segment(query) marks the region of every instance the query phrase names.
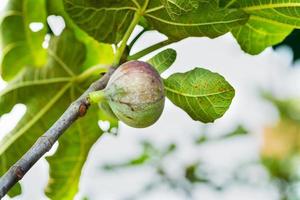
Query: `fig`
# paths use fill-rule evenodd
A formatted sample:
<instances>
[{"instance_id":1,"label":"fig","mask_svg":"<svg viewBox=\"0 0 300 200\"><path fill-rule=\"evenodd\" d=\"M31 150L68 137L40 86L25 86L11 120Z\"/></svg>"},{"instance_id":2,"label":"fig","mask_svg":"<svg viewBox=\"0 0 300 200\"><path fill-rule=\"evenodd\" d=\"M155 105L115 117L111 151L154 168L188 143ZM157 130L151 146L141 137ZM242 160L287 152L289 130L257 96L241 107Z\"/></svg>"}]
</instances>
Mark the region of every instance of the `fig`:
<instances>
[{"instance_id":1,"label":"fig","mask_svg":"<svg viewBox=\"0 0 300 200\"><path fill-rule=\"evenodd\" d=\"M112 75L106 87L103 91L103 94L113 112L119 120L132 127L139 128L147 127L155 123L161 115L164 107L165 98L164 91L163 82L158 72L148 63L140 61L129 61L119 66L115 72Z\"/></svg>"}]
</instances>

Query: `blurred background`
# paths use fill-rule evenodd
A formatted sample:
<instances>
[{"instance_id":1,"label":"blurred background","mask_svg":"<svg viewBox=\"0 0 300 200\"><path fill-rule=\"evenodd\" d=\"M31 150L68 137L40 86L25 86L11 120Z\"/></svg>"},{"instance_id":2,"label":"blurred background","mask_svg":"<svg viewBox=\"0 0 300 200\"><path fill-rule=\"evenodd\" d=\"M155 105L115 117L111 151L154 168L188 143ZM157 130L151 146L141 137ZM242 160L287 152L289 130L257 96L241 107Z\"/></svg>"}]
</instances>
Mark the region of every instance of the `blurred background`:
<instances>
[{"instance_id":1,"label":"blurred background","mask_svg":"<svg viewBox=\"0 0 300 200\"><path fill-rule=\"evenodd\" d=\"M108 132L93 146L83 170L80 182L80 190L75 199L80 200L131 200L135 199L148 200L159 200L163 199L176 200L194 199L199 200L296 200L300 199L300 63L298 59L300 55L300 33L296 31L281 44L273 48L269 48L257 56L252 56L243 52L230 34L225 35L213 40L206 38L189 38L170 46L177 51L177 59L173 66L163 74L163 78L175 72L183 72L196 67L203 67L222 74L234 87L236 91L236 95L230 108L222 118L217 120L212 124L205 124L192 121L188 115L168 101L162 116L156 124L146 129L134 129L120 123L118 136ZM48 198L42 193L48 181L48 165L44 157L34 166L21 182L24 191L22 195L13 199L22 200L43 200ZM15 105L14 110L0 118L0 139L13 128L26 111L26 105ZM148 32L134 48L134 52L164 39L158 32ZM47 21L53 32L60 33L64 27L63 21L55 16L50 16ZM99 128L109 130L109 122L99 121ZM6 83L0 78L0 91L5 87ZM7 0L1 0L0 9L4 8ZM55 152L56 145L48 155Z\"/></svg>"}]
</instances>

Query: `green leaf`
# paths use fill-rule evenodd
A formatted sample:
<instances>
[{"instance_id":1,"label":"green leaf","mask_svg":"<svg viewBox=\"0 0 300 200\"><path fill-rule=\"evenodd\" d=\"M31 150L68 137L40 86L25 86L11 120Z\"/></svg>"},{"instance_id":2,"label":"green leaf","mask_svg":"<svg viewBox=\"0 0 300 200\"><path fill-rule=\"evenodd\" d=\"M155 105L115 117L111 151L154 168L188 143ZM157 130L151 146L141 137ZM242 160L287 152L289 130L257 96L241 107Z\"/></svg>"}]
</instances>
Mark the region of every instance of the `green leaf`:
<instances>
[{"instance_id":1,"label":"green leaf","mask_svg":"<svg viewBox=\"0 0 300 200\"><path fill-rule=\"evenodd\" d=\"M178 0L174 1L166 0L150 0L152 1L138 0L127 1L115 0L98 1L88 0L84 1L78 0L64 0L66 10L76 24L94 38L101 42L110 43L117 43L121 40L134 16L137 11L141 14L140 19L141 23L161 32L173 40L179 40L193 36L200 37L205 36L213 38L231 31L232 28L243 24L248 20L248 15L242 11L235 9L219 9L217 0L204 1L192 0ZM147 9L143 11L143 5L148 2Z\"/></svg>"},{"instance_id":2,"label":"green leaf","mask_svg":"<svg viewBox=\"0 0 300 200\"><path fill-rule=\"evenodd\" d=\"M169 16L169 12L167 12L165 7L161 5L159 1L150 1L148 8L145 13L145 17L148 21L148 24L154 29L159 31L167 36L172 40L180 40L189 37L207 37L214 38L218 36L222 35L228 32L233 28L241 25L245 23L248 19L248 15L242 11L237 9L220 9L218 6L218 0L211 0L209 1L198 1L198 5L196 6L188 12L182 13L178 16L173 18Z\"/></svg>"},{"instance_id":3,"label":"green leaf","mask_svg":"<svg viewBox=\"0 0 300 200\"><path fill-rule=\"evenodd\" d=\"M230 8L239 8L252 15L256 15L275 22L279 22L284 24L288 24L292 26L299 27L300 25L300 4L299 0L250 0L252 1L246 0L236 0L232 5L231 3Z\"/></svg>"},{"instance_id":4,"label":"green leaf","mask_svg":"<svg viewBox=\"0 0 300 200\"><path fill-rule=\"evenodd\" d=\"M226 111L228 109L235 94L233 87L220 75L212 72L208 70L200 68L196 68L192 70L185 73L177 73L172 75L165 80L164 79L165 90L167 97L177 106L181 108L190 115L191 118L195 120L207 123L208 122L212 122L217 119L221 117Z\"/></svg>"},{"instance_id":5,"label":"green leaf","mask_svg":"<svg viewBox=\"0 0 300 200\"><path fill-rule=\"evenodd\" d=\"M161 2L165 8L168 13L170 17L174 19L174 18L192 10L198 8L199 4L199 0L161 0Z\"/></svg>"},{"instance_id":6,"label":"green leaf","mask_svg":"<svg viewBox=\"0 0 300 200\"><path fill-rule=\"evenodd\" d=\"M82 168L87 158L89 151L92 146L103 133L99 128L97 124L97 106L92 106L87 113L86 116L80 119L74 124L68 130L59 140L59 146L57 151L53 156L46 158L50 166L50 178L48 186L46 189L46 194L50 199L55 200L72 200L78 191L79 181L81 174ZM74 91L74 96L76 92ZM75 95L72 99L76 97Z\"/></svg>"},{"instance_id":7,"label":"green leaf","mask_svg":"<svg viewBox=\"0 0 300 200\"><path fill-rule=\"evenodd\" d=\"M21 185L18 183L12 187L8 192L8 194L7 192L8 196L13 197L20 195L22 191L21 189Z\"/></svg>"},{"instance_id":8,"label":"green leaf","mask_svg":"<svg viewBox=\"0 0 300 200\"><path fill-rule=\"evenodd\" d=\"M109 122L109 130L108 128L107 132L112 134L114 135L118 135L118 124L119 120L118 119L111 109L107 101L102 101L104 102L99 103L99 108L98 117L100 121Z\"/></svg>"},{"instance_id":9,"label":"green leaf","mask_svg":"<svg viewBox=\"0 0 300 200\"><path fill-rule=\"evenodd\" d=\"M42 48L42 44L44 40L45 35L47 31L46 18L45 4L45 0L10 0L5 14L1 24L1 32L3 51L3 55L1 63L1 69L0 69L2 78L6 80L10 80L22 70L26 66L31 66L40 67L44 65L46 61L46 51ZM33 32L29 27L31 23L43 23L43 28L37 32Z\"/></svg>"},{"instance_id":10,"label":"green leaf","mask_svg":"<svg viewBox=\"0 0 300 200\"><path fill-rule=\"evenodd\" d=\"M10 111L15 104L22 103L27 106L27 110L24 116L14 129L0 142L0 174L2 174L20 158L34 143L61 115L71 102L75 100L86 88L87 83L92 81L92 76L83 84L77 79L81 74L81 67L85 63L86 55L86 48L84 44L78 41L71 31L65 30L63 34L59 37L53 37L48 50L49 54L49 58L46 66L40 69L26 67L22 74L8 84L8 85L0 94L0 116L5 113ZM97 109L91 109L84 118L80 119L60 138L57 152L50 160L51 181L49 186L47 195L53 199L72 199L76 193L78 188L78 181L81 173L81 169L91 146L103 132L97 126L98 118L98 113ZM93 79L97 79L99 77L94 75ZM62 159L64 163L61 164Z\"/></svg>"},{"instance_id":11,"label":"green leaf","mask_svg":"<svg viewBox=\"0 0 300 200\"><path fill-rule=\"evenodd\" d=\"M28 67L23 71L22 75L10 82L6 88L0 93L0 115L10 111L15 104L22 103L28 107L25 115L13 130L0 141L0 156L1 164L0 173L3 174L33 145L37 138L49 128L68 106L69 96L67 92L71 85L71 78L69 74L70 68L66 68L64 67L71 65L77 68L77 62L82 62L84 59L84 53L80 56L78 56L78 60L74 62L68 60L62 63L60 58L56 53L49 61L46 67L41 69L36 69ZM67 47L62 45L60 49L62 54L66 49ZM74 49L82 48L82 46L74 46Z\"/></svg>"},{"instance_id":12,"label":"green leaf","mask_svg":"<svg viewBox=\"0 0 300 200\"><path fill-rule=\"evenodd\" d=\"M234 36L235 36L242 48L242 49L251 54L257 54L264 50L266 47L271 46L280 42L288 35L289 35L294 28L300 28L300 4L299 0L254 0L250 1L242 0L237 0L233 1L227 0L222 0L220 5L229 8L239 8L251 15L249 22L244 25L243 27L239 27L233 31Z\"/></svg>"},{"instance_id":13,"label":"green leaf","mask_svg":"<svg viewBox=\"0 0 300 200\"><path fill-rule=\"evenodd\" d=\"M255 16L251 16L249 20L246 25L233 29L232 33L239 43L242 49L246 52L254 55L262 52L265 48L281 42L292 32L293 28L284 24L279 23L275 23L265 20L260 17Z\"/></svg>"},{"instance_id":14,"label":"green leaf","mask_svg":"<svg viewBox=\"0 0 300 200\"><path fill-rule=\"evenodd\" d=\"M139 4L135 0L131 1L117 0L108 0L102 1L84 0L86 1L78 0L64 0L65 7L67 12L76 24L90 35L96 39L101 42L110 43L117 43L121 40L133 18L135 12L138 8L137 7Z\"/></svg>"},{"instance_id":15,"label":"green leaf","mask_svg":"<svg viewBox=\"0 0 300 200\"><path fill-rule=\"evenodd\" d=\"M47 1L47 10L49 15L57 15L62 16L69 30L70 28L74 33L78 41L82 42L85 44L87 52L86 57L87 55L85 62L82 67L83 71L91 66L99 64L99 63L104 64L111 65L113 61L114 55L113 49L111 45L101 43L97 42L94 38L90 37L87 33L82 30L73 22L65 11L64 9L64 5L62 0L50 0L52 1Z\"/></svg>"},{"instance_id":16,"label":"green leaf","mask_svg":"<svg viewBox=\"0 0 300 200\"><path fill-rule=\"evenodd\" d=\"M173 49L167 49L159 53L153 57L149 60L147 62L153 66L160 74L164 72L166 70L175 62L176 58L177 55L175 50Z\"/></svg>"}]
</instances>

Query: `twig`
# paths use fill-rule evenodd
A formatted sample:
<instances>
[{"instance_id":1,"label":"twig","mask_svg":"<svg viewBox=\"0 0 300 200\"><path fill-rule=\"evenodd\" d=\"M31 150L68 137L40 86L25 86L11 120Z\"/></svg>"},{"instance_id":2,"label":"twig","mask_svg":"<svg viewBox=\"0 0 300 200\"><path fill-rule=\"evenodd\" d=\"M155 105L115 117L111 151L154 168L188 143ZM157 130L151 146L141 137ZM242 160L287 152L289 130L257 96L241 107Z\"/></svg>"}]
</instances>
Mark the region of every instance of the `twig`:
<instances>
[{"instance_id":1,"label":"twig","mask_svg":"<svg viewBox=\"0 0 300 200\"><path fill-rule=\"evenodd\" d=\"M28 151L24 154L22 158L15 163L0 179L0 199L5 196L8 191L16 184L43 155L50 150L53 145L64 132L80 117L84 116L90 104L88 98L88 94L95 91L99 90L104 89L111 75L114 72L115 68L110 68L109 72L108 72L100 79L94 82L77 100L73 102L57 121L44 133Z\"/></svg>"}]
</instances>

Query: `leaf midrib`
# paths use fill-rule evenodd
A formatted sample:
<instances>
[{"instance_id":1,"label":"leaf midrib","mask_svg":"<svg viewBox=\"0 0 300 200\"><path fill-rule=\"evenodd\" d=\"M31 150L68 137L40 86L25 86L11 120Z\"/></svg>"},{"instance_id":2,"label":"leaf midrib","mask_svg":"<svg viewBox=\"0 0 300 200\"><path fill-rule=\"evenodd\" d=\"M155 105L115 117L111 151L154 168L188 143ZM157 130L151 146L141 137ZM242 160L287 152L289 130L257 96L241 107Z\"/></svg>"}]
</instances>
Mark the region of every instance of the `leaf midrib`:
<instances>
[{"instance_id":1,"label":"leaf midrib","mask_svg":"<svg viewBox=\"0 0 300 200\"><path fill-rule=\"evenodd\" d=\"M138 7L136 8L141 9L141 7L139 3L135 0L130 0Z\"/></svg>"},{"instance_id":2,"label":"leaf midrib","mask_svg":"<svg viewBox=\"0 0 300 200\"><path fill-rule=\"evenodd\" d=\"M48 49L48 52L51 57L52 55L52 57L55 61L59 63L59 64L71 77L75 77L76 76L74 72L73 72L69 66L68 68L68 64L67 66L64 61L59 58L52 50Z\"/></svg>"},{"instance_id":3,"label":"leaf midrib","mask_svg":"<svg viewBox=\"0 0 300 200\"><path fill-rule=\"evenodd\" d=\"M6 149L16 140L27 131L40 119L44 116L47 112L62 96L71 86L72 84L72 82L70 82L59 90L59 92L42 108L27 124L12 135L7 135L0 143L0 155L3 154Z\"/></svg>"},{"instance_id":4,"label":"leaf midrib","mask_svg":"<svg viewBox=\"0 0 300 200\"><path fill-rule=\"evenodd\" d=\"M267 4L253 5L255 6L248 6L242 7L243 10L248 11L262 10L266 9L279 8L287 8L292 7L290 8L296 7L300 7L300 2L298 3L291 3L285 2L283 3Z\"/></svg>"},{"instance_id":5,"label":"leaf midrib","mask_svg":"<svg viewBox=\"0 0 300 200\"><path fill-rule=\"evenodd\" d=\"M34 61L36 61L37 57L36 59L36 54L34 52L33 42L32 42L30 34L28 24L29 26L29 21L28 21L26 13L27 13L26 5L28 2L28 0L24 0L22 6L22 14L23 12L22 19L24 27L25 35L26 35L26 39L28 46L30 50L29 51L31 56Z\"/></svg>"},{"instance_id":6,"label":"leaf midrib","mask_svg":"<svg viewBox=\"0 0 300 200\"><path fill-rule=\"evenodd\" d=\"M209 25L224 24L232 23L245 20L247 18L245 17L239 18L231 20L215 21L209 22L193 23L181 23L169 21L155 16L150 14L147 14L144 16L152 18L161 22L172 25L177 26L189 27L194 26L205 26Z\"/></svg>"},{"instance_id":7,"label":"leaf midrib","mask_svg":"<svg viewBox=\"0 0 300 200\"><path fill-rule=\"evenodd\" d=\"M6 18L10 16L18 16L22 17L22 12L15 10L8 10L10 11L6 11L3 15L0 15L1 22Z\"/></svg>"},{"instance_id":8,"label":"leaf midrib","mask_svg":"<svg viewBox=\"0 0 300 200\"><path fill-rule=\"evenodd\" d=\"M111 11L129 10L137 11L138 8L126 6L122 7L117 7L101 8L89 7L85 6L77 5L70 1L66 0L65 2L72 5L74 8L78 7L76 8L81 8L85 10L92 10L97 11L97 12L102 10Z\"/></svg>"},{"instance_id":9,"label":"leaf midrib","mask_svg":"<svg viewBox=\"0 0 300 200\"><path fill-rule=\"evenodd\" d=\"M146 10L145 12L146 14L149 13L157 11L161 9L164 9L164 6L162 5L160 6L154 7Z\"/></svg>"},{"instance_id":10,"label":"leaf midrib","mask_svg":"<svg viewBox=\"0 0 300 200\"><path fill-rule=\"evenodd\" d=\"M282 22L267 18L256 15L251 15L250 18L255 20L260 21L266 22L280 26L285 26L289 28L295 28L295 25L288 24L286 23L282 23Z\"/></svg>"},{"instance_id":11,"label":"leaf midrib","mask_svg":"<svg viewBox=\"0 0 300 200\"><path fill-rule=\"evenodd\" d=\"M245 26L257 33L261 35L268 36L272 35L273 36L279 36L284 35L284 33L280 33L282 32L279 33L278 32L276 33L272 33L262 30L264 29L259 30L261 29L257 29L248 23L245 25Z\"/></svg>"},{"instance_id":12,"label":"leaf midrib","mask_svg":"<svg viewBox=\"0 0 300 200\"><path fill-rule=\"evenodd\" d=\"M196 98L205 97L216 95L222 94L228 92L234 91L234 89L230 89L219 92L210 93L206 94L196 95L190 94L183 92L181 92L179 91L166 86L164 86L165 90L170 91L168 92L172 92L181 96Z\"/></svg>"},{"instance_id":13,"label":"leaf midrib","mask_svg":"<svg viewBox=\"0 0 300 200\"><path fill-rule=\"evenodd\" d=\"M69 77L57 77L59 78L54 78L41 80L37 80L29 81L19 82L11 86L10 85L2 91L0 92L0 96L2 96L6 94L11 91L24 87L36 86L40 85L51 84L67 82L70 82L71 80L71 78Z\"/></svg>"}]
</instances>

